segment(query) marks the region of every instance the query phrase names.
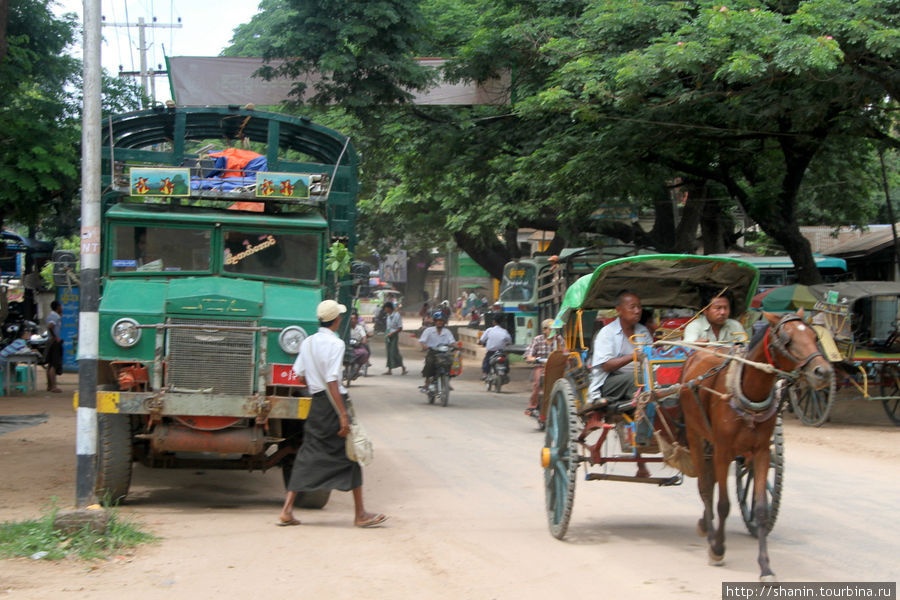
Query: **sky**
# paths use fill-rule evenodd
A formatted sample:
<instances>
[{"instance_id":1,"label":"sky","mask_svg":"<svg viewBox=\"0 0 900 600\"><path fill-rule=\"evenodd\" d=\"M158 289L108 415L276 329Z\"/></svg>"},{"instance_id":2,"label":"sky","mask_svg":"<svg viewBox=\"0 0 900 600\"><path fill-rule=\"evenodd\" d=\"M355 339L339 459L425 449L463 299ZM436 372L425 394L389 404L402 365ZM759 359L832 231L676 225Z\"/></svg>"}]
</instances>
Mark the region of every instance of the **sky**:
<instances>
[{"instance_id":1,"label":"sky","mask_svg":"<svg viewBox=\"0 0 900 600\"><path fill-rule=\"evenodd\" d=\"M102 0L101 11L106 23L131 23L136 25L141 17L150 25L155 17L157 25L177 24L180 17L181 28L155 27L145 29L148 68L165 70L164 56L217 56L229 43L235 27L250 20L258 11L258 2L254 0L217 0L210 2L195 0ZM118 74L120 64L125 71L140 71L139 27L116 27L105 25L102 29L101 61L104 68L112 74ZM74 12L81 16L83 0L56 0L55 13ZM163 76L157 76L155 86L158 101L169 98L168 80ZM81 47L73 49L77 55L81 54Z\"/></svg>"}]
</instances>

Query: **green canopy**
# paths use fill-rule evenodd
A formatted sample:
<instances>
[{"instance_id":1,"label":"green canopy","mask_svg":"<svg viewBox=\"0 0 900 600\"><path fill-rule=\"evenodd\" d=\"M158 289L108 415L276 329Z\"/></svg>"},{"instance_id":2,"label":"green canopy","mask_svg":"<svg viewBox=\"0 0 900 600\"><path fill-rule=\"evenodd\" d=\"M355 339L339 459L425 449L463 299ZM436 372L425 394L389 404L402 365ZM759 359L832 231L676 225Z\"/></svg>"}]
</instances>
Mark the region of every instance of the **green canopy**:
<instances>
[{"instance_id":1,"label":"green canopy","mask_svg":"<svg viewBox=\"0 0 900 600\"><path fill-rule=\"evenodd\" d=\"M707 293L717 293L728 289L733 299L732 315L740 315L746 310L757 285L758 271L753 265L737 259L689 255L659 254L628 257L609 261L599 266L593 273L579 278L566 291L555 325L560 328L568 319L571 312L578 309L589 310L609 309L614 307L616 297L624 290L630 290L638 295L644 305L656 308L668 307L702 309L702 297Z\"/></svg>"}]
</instances>

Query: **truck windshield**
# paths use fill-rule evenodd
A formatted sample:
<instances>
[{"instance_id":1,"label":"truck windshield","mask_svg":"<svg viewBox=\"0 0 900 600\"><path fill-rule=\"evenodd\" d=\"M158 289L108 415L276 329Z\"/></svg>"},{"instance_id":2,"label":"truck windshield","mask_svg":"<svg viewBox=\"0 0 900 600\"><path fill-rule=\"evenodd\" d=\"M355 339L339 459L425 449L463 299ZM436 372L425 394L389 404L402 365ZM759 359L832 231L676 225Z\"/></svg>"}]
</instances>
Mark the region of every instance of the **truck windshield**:
<instances>
[{"instance_id":1,"label":"truck windshield","mask_svg":"<svg viewBox=\"0 0 900 600\"><path fill-rule=\"evenodd\" d=\"M229 273L254 276L297 279L311 281L318 281L319 245L319 236L312 234L263 233L228 230L223 232L224 246L224 272Z\"/></svg>"},{"instance_id":2,"label":"truck windshield","mask_svg":"<svg viewBox=\"0 0 900 600\"><path fill-rule=\"evenodd\" d=\"M500 287L499 298L500 302L527 302L531 300L534 292L535 285L536 269L533 265L514 263L506 265Z\"/></svg>"},{"instance_id":3,"label":"truck windshield","mask_svg":"<svg viewBox=\"0 0 900 600\"><path fill-rule=\"evenodd\" d=\"M211 231L206 229L191 229L150 226L115 226L113 230L112 272L175 272L180 271L199 272L208 271L210 267L210 247Z\"/></svg>"}]
</instances>

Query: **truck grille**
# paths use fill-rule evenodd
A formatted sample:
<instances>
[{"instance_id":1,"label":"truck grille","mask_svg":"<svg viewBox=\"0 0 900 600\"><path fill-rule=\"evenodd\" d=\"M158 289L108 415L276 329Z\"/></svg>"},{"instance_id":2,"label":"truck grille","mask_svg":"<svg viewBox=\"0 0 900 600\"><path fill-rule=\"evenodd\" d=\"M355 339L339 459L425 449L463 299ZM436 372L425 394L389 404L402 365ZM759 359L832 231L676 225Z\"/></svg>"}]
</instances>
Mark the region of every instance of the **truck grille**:
<instances>
[{"instance_id":1,"label":"truck grille","mask_svg":"<svg viewBox=\"0 0 900 600\"><path fill-rule=\"evenodd\" d=\"M248 395L253 393L254 366L256 361L255 342L255 331L232 331L214 330L215 326L254 326L252 321L169 319L170 324L205 325L211 329L169 329L168 335L167 384L174 387L192 389L212 389L214 393Z\"/></svg>"}]
</instances>

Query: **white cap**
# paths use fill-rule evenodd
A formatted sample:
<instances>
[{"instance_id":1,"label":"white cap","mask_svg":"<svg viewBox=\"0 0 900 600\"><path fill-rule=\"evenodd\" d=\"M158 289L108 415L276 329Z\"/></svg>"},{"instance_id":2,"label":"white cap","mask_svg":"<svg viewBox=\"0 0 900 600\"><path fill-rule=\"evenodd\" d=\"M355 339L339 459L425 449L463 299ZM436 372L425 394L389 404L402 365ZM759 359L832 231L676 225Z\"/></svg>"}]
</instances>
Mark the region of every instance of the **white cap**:
<instances>
[{"instance_id":1,"label":"white cap","mask_svg":"<svg viewBox=\"0 0 900 600\"><path fill-rule=\"evenodd\" d=\"M347 307L335 301L329 299L321 302L317 307L316 314L318 319L323 322L328 322L332 321L342 314L346 313Z\"/></svg>"}]
</instances>

